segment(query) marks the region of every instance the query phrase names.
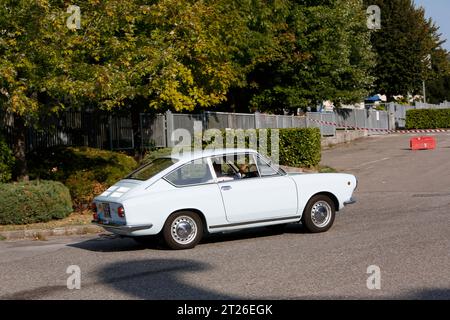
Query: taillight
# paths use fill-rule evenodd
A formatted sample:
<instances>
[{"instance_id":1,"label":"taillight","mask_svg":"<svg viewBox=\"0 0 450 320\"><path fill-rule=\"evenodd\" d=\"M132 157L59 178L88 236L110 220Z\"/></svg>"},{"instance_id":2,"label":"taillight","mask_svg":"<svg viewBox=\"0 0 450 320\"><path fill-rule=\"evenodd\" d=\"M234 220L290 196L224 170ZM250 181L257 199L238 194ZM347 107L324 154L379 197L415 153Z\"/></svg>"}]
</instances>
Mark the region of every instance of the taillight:
<instances>
[{"instance_id":1,"label":"taillight","mask_svg":"<svg viewBox=\"0 0 450 320\"><path fill-rule=\"evenodd\" d=\"M95 202L92 202L91 205L91 210L95 213L97 213L97 206Z\"/></svg>"},{"instance_id":2,"label":"taillight","mask_svg":"<svg viewBox=\"0 0 450 320\"><path fill-rule=\"evenodd\" d=\"M120 206L117 210L118 214L119 217L124 218L125 216L125 211L123 207L124 206Z\"/></svg>"}]
</instances>

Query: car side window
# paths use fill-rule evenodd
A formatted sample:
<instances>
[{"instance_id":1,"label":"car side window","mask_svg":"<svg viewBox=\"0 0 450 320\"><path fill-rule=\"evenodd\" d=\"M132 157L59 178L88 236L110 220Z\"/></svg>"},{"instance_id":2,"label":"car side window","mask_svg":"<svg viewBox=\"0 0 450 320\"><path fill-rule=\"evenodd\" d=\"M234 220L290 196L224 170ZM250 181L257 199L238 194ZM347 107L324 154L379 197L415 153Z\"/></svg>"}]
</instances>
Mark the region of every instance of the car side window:
<instances>
[{"instance_id":1,"label":"car side window","mask_svg":"<svg viewBox=\"0 0 450 320\"><path fill-rule=\"evenodd\" d=\"M175 171L167 175L165 179L174 185L183 187L184 186L196 185L210 183L214 181L208 164L206 159L200 159L192 162L183 166Z\"/></svg>"},{"instance_id":2,"label":"car side window","mask_svg":"<svg viewBox=\"0 0 450 320\"><path fill-rule=\"evenodd\" d=\"M212 162L213 166L218 182L246 179L254 178L258 178L259 174L257 166L253 155L249 154L235 154L237 155L232 155L214 158L212 158Z\"/></svg>"},{"instance_id":3,"label":"car side window","mask_svg":"<svg viewBox=\"0 0 450 320\"><path fill-rule=\"evenodd\" d=\"M269 165L266 161L262 159L258 156L257 159L257 163L260 173L262 177L267 177L278 176L280 175L278 171L277 171Z\"/></svg>"},{"instance_id":4,"label":"car side window","mask_svg":"<svg viewBox=\"0 0 450 320\"><path fill-rule=\"evenodd\" d=\"M217 178L218 182L230 181L235 180L240 178L237 172L229 162L228 164L226 157L220 157L218 158L212 158L211 160L214 171Z\"/></svg>"}]
</instances>

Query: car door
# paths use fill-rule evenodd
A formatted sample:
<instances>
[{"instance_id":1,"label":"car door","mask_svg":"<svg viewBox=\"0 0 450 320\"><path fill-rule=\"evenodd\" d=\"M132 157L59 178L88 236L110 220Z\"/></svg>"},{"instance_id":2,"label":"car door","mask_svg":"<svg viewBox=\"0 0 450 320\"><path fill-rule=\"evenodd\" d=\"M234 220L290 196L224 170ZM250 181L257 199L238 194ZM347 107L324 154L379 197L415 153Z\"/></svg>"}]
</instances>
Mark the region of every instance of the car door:
<instances>
[{"instance_id":1,"label":"car door","mask_svg":"<svg viewBox=\"0 0 450 320\"><path fill-rule=\"evenodd\" d=\"M260 172L257 163L262 159L256 158L254 154L240 154L238 155L228 156L212 159L214 169L224 204L227 220L231 223L236 223L255 222L285 218L292 218L297 216L297 189L294 181L287 176L281 174L272 168L266 163L266 168ZM222 171L219 168L219 163L221 166Z\"/></svg>"},{"instance_id":2,"label":"car door","mask_svg":"<svg viewBox=\"0 0 450 320\"><path fill-rule=\"evenodd\" d=\"M193 209L198 210L203 213L208 225L220 225L226 223L226 216L223 206L223 202L220 191L212 174L208 159L198 159L184 165L164 177L164 180L171 184L175 188L164 193L167 196L163 197L166 203L164 205L166 211L170 207L169 213L183 209ZM150 206L153 203L149 201Z\"/></svg>"}]
</instances>

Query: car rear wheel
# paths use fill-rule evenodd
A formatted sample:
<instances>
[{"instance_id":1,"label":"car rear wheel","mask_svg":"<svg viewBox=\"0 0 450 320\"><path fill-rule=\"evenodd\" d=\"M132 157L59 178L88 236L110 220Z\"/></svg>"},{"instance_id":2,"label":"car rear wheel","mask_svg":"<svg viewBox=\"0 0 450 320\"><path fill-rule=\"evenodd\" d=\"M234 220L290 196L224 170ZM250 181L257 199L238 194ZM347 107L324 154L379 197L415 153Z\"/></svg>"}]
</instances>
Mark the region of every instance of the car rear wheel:
<instances>
[{"instance_id":1,"label":"car rear wheel","mask_svg":"<svg viewBox=\"0 0 450 320\"><path fill-rule=\"evenodd\" d=\"M196 213L187 211L173 214L167 220L163 229L163 237L168 247L175 250L193 249L201 239L203 235L203 226L202 221Z\"/></svg>"},{"instance_id":2,"label":"car rear wheel","mask_svg":"<svg viewBox=\"0 0 450 320\"><path fill-rule=\"evenodd\" d=\"M335 212L336 210L334 202L326 195L319 195L313 197L308 203L302 218L302 222L308 231L312 233L320 233L328 231L332 226L334 222L335 218Z\"/></svg>"}]
</instances>

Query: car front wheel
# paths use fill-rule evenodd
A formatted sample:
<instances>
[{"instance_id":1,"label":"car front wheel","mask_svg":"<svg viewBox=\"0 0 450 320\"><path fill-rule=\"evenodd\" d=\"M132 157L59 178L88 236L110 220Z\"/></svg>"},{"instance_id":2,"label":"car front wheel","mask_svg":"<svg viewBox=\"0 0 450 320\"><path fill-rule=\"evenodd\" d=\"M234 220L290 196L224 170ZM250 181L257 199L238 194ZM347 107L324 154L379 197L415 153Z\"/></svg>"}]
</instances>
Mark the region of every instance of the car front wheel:
<instances>
[{"instance_id":1,"label":"car front wheel","mask_svg":"<svg viewBox=\"0 0 450 320\"><path fill-rule=\"evenodd\" d=\"M334 202L326 195L319 195L312 198L308 203L305 210L302 220L303 224L309 232L314 233L320 233L328 231L332 226L334 222L335 218L335 211L336 211Z\"/></svg>"},{"instance_id":2,"label":"car front wheel","mask_svg":"<svg viewBox=\"0 0 450 320\"><path fill-rule=\"evenodd\" d=\"M167 219L163 229L163 237L168 247L175 250L193 249L201 239L203 235L203 224L198 214L191 212L180 212L172 215Z\"/></svg>"}]
</instances>

